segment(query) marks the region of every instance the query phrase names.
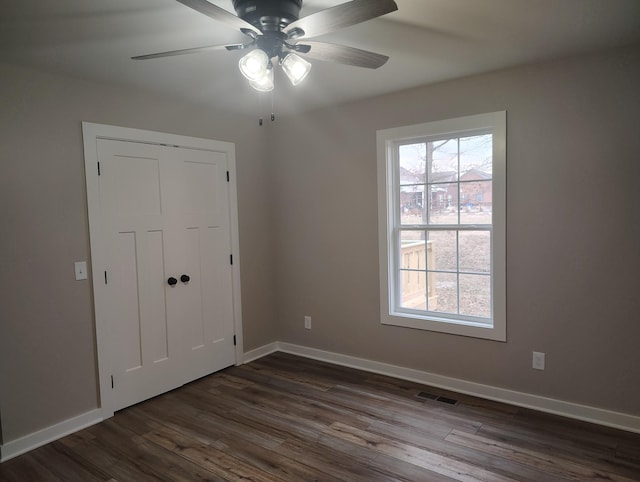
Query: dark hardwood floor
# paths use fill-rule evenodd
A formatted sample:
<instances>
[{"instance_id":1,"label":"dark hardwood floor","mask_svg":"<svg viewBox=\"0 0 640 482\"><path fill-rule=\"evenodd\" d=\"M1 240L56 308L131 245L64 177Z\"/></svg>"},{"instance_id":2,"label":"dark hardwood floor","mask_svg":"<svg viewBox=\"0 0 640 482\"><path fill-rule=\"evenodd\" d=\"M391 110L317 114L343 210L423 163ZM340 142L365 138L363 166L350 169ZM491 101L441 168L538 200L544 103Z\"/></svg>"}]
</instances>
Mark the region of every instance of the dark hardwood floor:
<instances>
[{"instance_id":1,"label":"dark hardwood floor","mask_svg":"<svg viewBox=\"0 0 640 482\"><path fill-rule=\"evenodd\" d=\"M284 354L277 353L240 367L233 367L117 413L113 418L0 465L0 481L135 481L158 480L193 481L197 480L290 481L324 480L363 481L394 480L419 481L470 480L500 481L611 480L640 480L640 436L399 380Z\"/></svg>"}]
</instances>

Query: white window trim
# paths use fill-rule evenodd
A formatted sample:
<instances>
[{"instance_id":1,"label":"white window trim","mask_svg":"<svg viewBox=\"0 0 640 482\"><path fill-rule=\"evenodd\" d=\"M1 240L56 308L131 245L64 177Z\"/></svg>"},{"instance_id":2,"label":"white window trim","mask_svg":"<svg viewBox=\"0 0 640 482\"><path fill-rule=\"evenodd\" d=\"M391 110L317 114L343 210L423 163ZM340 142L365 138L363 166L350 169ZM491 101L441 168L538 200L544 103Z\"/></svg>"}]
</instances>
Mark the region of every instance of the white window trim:
<instances>
[{"instance_id":1,"label":"white window trim","mask_svg":"<svg viewBox=\"0 0 640 482\"><path fill-rule=\"evenodd\" d=\"M381 324L384 324L501 341L506 341L506 111L502 111L377 131L378 192L380 287ZM391 300L395 298L394 274L394 217L395 197L399 195L396 188L396 171L394 167L394 146L398 141L443 135L463 135L467 132L490 128L493 134L493 221L492 272L493 294L493 326L459 320L454 320L414 314L394 312Z\"/></svg>"}]
</instances>

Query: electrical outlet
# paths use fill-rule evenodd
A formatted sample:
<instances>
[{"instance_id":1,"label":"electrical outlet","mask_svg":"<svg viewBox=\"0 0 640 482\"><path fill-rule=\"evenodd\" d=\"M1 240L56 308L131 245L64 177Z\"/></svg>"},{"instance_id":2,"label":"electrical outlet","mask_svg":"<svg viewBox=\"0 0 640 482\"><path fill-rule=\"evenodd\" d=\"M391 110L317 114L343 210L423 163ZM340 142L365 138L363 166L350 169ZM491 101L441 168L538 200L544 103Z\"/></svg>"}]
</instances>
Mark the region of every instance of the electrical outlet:
<instances>
[{"instance_id":1,"label":"electrical outlet","mask_svg":"<svg viewBox=\"0 0 640 482\"><path fill-rule=\"evenodd\" d=\"M312 324L311 317L312 316L305 316L304 319L304 323L305 329L311 330L312 329L311 322Z\"/></svg>"},{"instance_id":2,"label":"electrical outlet","mask_svg":"<svg viewBox=\"0 0 640 482\"><path fill-rule=\"evenodd\" d=\"M545 353L539 352L533 352L532 367L534 369L540 370L544 370L545 368Z\"/></svg>"}]
</instances>

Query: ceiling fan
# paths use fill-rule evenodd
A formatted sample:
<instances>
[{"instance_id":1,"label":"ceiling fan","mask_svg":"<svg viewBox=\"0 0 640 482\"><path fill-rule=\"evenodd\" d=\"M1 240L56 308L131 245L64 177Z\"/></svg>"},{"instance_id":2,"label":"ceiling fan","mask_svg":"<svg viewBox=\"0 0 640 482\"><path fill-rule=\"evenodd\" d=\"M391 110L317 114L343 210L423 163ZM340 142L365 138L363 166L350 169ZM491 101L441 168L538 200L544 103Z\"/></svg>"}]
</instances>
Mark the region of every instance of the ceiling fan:
<instances>
[{"instance_id":1,"label":"ceiling fan","mask_svg":"<svg viewBox=\"0 0 640 482\"><path fill-rule=\"evenodd\" d=\"M205 0L176 0L181 3L211 18L239 30L249 38L244 44L218 45L184 49L132 57L135 61L217 50L250 50L239 62L239 69L255 90L270 91L274 89L273 64L272 59L277 58L277 62L294 86L302 82L309 72L311 64L298 54L310 59L320 60L373 69L381 67L388 60L387 56L347 46L305 39L318 36L373 19L394 11L398 8L394 0L352 0L300 18L299 14L304 0L232 0L237 16Z\"/></svg>"}]
</instances>

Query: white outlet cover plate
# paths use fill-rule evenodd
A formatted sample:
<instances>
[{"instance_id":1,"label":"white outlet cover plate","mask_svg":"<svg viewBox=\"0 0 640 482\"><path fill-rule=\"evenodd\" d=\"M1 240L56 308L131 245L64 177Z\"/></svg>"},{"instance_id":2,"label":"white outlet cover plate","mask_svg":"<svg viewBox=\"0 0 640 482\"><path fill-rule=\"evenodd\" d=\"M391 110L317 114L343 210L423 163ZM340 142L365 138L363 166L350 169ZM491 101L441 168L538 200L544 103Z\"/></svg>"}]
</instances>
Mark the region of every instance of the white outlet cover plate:
<instances>
[{"instance_id":1,"label":"white outlet cover plate","mask_svg":"<svg viewBox=\"0 0 640 482\"><path fill-rule=\"evenodd\" d=\"M82 280L87 279L87 266L86 261L79 261L81 262L76 262L74 263L75 271L75 279L78 280Z\"/></svg>"},{"instance_id":2,"label":"white outlet cover plate","mask_svg":"<svg viewBox=\"0 0 640 482\"><path fill-rule=\"evenodd\" d=\"M539 352L533 352L533 356L532 365L533 368L539 370L544 370L545 368L545 353Z\"/></svg>"}]
</instances>

